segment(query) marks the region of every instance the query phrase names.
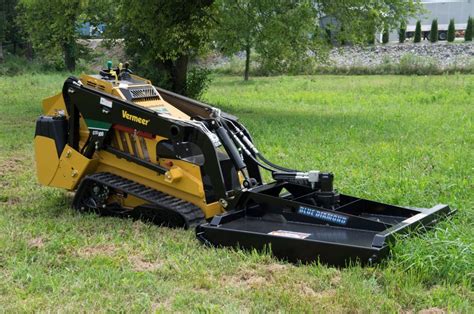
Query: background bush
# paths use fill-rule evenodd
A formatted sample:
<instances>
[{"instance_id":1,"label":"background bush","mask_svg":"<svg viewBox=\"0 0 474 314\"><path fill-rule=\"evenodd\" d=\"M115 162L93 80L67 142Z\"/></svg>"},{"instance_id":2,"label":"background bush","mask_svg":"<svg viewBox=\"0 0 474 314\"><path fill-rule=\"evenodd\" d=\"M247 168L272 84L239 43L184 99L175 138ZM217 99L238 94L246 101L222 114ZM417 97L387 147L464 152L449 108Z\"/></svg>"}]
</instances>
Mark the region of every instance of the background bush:
<instances>
[{"instance_id":1,"label":"background bush","mask_svg":"<svg viewBox=\"0 0 474 314\"><path fill-rule=\"evenodd\" d=\"M400 24L399 35L399 43L404 43L406 39L406 24L407 23L403 22Z\"/></svg>"},{"instance_id":2,"label":"background bush","mask_svg":"<svg viewBox=\"0 0 474 314\"><path fill-rule=\"evenodd\" d=\"M453 42L455 39L455 23L454 19L451 19L449 24L448 29L447 41L449 42Z\"/></svg>"},{"instance_id":3,"label":"background bush","mask_svg":"<svg viewBox=\"0 0 474 314\"><path fill-rule=\"evenodd\" d=\"M438 23L437 19L435 19L432 21L430 33L429 37L430 41L431 42L433 43L438 41Z\"/></svg>"},{"instance_id":4,"label":"background bush","mask_svg":"<svg viewBox=\"0 0 474 314\"><path fill-rule=\"evenodd\" d=\"M473 24L473 18L471 17L469 17L467 22L467 26L465 32L465 38L464 36L465 41L472 41L473 35L473 29L474 25Z\"/></svg>"},{"instance_id":5,"label":"background bush","mask_svg":"<svg viewBox=\"0 0 474 314\"><path fill-rule=\"evenodd\" d=\"M416 26L414 37L414 43L419 43L421 40L421 22L419 21L417 21Z\"/></svg>"}]
</instances>

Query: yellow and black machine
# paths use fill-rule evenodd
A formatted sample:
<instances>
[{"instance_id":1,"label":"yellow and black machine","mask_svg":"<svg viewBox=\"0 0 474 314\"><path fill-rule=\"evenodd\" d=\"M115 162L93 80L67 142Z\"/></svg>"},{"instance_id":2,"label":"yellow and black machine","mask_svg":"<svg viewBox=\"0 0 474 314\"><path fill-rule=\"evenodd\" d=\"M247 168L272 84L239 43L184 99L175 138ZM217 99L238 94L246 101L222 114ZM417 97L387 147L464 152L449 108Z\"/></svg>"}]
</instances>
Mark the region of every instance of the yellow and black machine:
<instances>
[{"instance_id":1,"label":"yellow and black machine","mask_svg":"<svg viewBox=\"0 0 474 314\"><path fill-rule=\"evenodd\" d=\"M195 228L197 238L206 245L236 247L261 250L269 248L275 256L290 261L312 262L317 260L334 265L344 265L351 261L374 263L386 256L396 234L406 234L412 230L431 225L454 212L446 205L437 205L431 208L419 209L389 205L339 193L333 186L334 174L318 170L304 171L284 168L269 161L255 146L249 132L235 117L214 107L154 86L147 80L132 74L128 66L120 66L114 70L110 66L96 75L83 75L79 78L69 77L65 82L61 93L43 100L43 113L36 122L35 147L38 180L41 184L75 191L72 207L81 211L93 211L103 214L147 219L161 225L176 227ZM274 182L264 183L261 170L270 172Z\"/></svg>"}]
</instances>

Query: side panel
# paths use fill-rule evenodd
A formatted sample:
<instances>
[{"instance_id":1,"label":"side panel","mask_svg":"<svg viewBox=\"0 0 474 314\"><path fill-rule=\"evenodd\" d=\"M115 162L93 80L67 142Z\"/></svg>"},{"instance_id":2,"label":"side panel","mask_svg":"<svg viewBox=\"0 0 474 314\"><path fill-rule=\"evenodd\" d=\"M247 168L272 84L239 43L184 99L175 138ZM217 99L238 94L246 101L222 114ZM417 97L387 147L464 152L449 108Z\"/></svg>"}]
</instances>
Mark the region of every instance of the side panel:
<instances>
[{"instance_id":1,"label":"side panel","mask_svg":"<svg viewBox=\"0 0 474 314\"><path fill-rule=\"evenodd\" d=\"M56 151L56 144L54 139L43 136L36 136L34 141L35 151L35 155L37 175L38 180L41 184L46 186L50 185L51 181L56 173L59 163L59 158Z\"/></svg>"},{"instance_id":2,"label":"side panel","mask_svg":"<svg viewBox=\"0 0 474 314\"><path fill-rule=\"evenodd\" d=\"M93 172L96 168L98 163L98 159L89 159L85 157L77 151L72 148L67 144L62 153L60 158L57 170L52 180L49 185L51 186L63 188L70 190L75 189L80 181L85 175Z\"/></svg>"}]
</instances>

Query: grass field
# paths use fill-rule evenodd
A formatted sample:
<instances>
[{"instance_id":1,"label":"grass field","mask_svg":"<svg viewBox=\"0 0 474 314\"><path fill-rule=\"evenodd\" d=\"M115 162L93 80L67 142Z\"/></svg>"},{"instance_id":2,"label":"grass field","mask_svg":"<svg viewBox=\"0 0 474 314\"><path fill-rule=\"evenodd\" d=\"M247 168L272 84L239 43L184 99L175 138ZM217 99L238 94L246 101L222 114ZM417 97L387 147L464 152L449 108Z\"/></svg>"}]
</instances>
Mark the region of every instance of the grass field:
<instances>
[{"instance_id":1,"label":"grass field","mask_svg":"<svg viewBox=\"0 0 474 314\"><path fill-rule=\"evenodd\" d=\"M416 312L427 309L471 313L474 309L473 279L474 275L474 76L405 77L401 76L365 76L278 77L253 79L246 83L235 77L216 77L204 99L242 118L261 150L278 163L299 168L329 170L336 174L336 185L342 192L389 203L423 207L445 202L458 210L458 214L449 221L440 223L435 230L400 242L395 246L393 258L375 267L352 267L340 269L317 265L293 265L278 261L268 255L234 250L205 248L198 243L192 231L173 230L135 221L77 213L69 208L71 195L57 189L42 187L36 183L32 142L36 117L40 114L40 100L59 91L67 74L0 77L0 312L49 311L56 312L155 311L252 312Z\"/></svg>"}]
</instances>

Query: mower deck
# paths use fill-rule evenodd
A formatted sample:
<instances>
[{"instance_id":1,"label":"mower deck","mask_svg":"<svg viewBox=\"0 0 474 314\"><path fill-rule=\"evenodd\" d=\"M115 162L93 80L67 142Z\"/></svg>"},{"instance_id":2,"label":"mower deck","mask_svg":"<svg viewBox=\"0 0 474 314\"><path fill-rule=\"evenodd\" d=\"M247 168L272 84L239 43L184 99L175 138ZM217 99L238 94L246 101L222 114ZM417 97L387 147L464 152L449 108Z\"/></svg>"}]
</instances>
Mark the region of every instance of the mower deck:
<instances>
[{"instance_id":1,"label":"mower deck","mask_svg":"<svg viewBox=\"0 0 474 314\"><path fill-rule=\"evenodd\" d=\"M377 263L389 253L389 244L393 242L396 234L404 234L415 228L431 226L440 218L452 214L448 205L439 205L425 209L415 209L389 205L341 194L341 206L335 209L327 209L308 204L308 197L297 197L290 193L283 197L269 195L284 188L297 191L294 186L287 185L276 184L260 188L260 191L245 192L241 201L247 207L214 217L209 223L197 227L197 236L205 244L216 246L238 247L245 249L270 250L274 256L293 262L309 263L315 261L338 266L344 266L351 262L358 261L363 264Z\"/></svg>"}]
</instances>

